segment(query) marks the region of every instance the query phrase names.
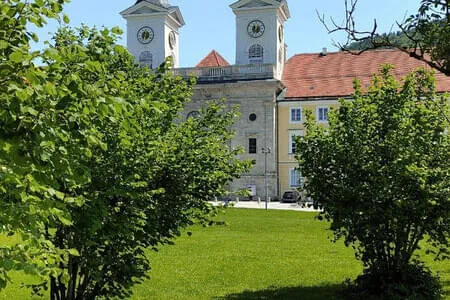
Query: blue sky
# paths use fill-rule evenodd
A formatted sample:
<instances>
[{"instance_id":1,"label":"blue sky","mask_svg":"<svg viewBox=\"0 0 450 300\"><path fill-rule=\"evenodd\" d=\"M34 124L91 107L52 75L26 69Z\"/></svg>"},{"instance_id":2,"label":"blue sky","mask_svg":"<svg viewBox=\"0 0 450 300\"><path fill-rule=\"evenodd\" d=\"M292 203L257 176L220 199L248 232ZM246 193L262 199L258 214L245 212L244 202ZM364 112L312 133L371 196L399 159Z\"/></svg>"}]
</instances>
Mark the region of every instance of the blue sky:
<instances>
[{"instance_id":1,"label":"blue sky","mask_svg":"<svg viewBox=\"0 0 450 300\"><path fill-rule=\"evenodd\" d=\"M222 54L230 63L234 63L235 57L235 20L234 15L229 7L233 0L169 0L172 5L179 6L186 22L180 33L180 66L188 67L196 64L213 49ZM338 51L333 45L333 41L345 41L345 35L339 34L329 35L320 23L316 14L316 10L340 22L344 19L344 0L324 0L320 1L300 0L288 0L291 16L286 25L285 37L288 48L288 58L297 53L307 53L320 52L324 46L331 51ZM72 26L77 26L82 23L99 27L104 26L109 27L118 26L125 30L126 23L118 13L134 4L136 0L73 0L66 6L65 13L70 16ZM380 32L389 32L396 21L402 21L405 17L417 12L420 0L359 0L358 16L357 21L362 29L371 29L374 17L378 20ZM40 31L41 40L49 39L48 33L56 30L57 26L56 22L50 22L47 27ZM121 43L125 44L125 36ZM394 26L394 31L398 30Z\"/></svg>"}]
</instances>

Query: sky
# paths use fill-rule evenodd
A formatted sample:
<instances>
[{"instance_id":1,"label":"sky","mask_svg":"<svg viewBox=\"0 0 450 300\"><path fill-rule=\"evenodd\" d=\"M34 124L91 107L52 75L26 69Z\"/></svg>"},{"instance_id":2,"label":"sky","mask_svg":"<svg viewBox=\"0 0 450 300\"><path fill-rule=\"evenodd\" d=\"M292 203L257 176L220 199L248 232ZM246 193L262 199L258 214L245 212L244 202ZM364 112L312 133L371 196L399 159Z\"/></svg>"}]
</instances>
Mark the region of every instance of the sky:
<instances>
[{"instance_id":1,"label":"sky","mask_svg":"<svg viewBox=\"0 0 450 300\"><path fill-rule=\"evenodd\" d=\"M228 61L233 64L235 60L235 17L229 5L236 1L230 0L169 0L170 4L179 7L186 23L180 32L180 67L193 67L214 48ZM288 57L300 53L319 53L325 47L331 52L338 51L333 42L345 42L345 34L329 34L319 20L316 11L328 18L332 17L337 23L342 23L345 15L344 0L323 0L319 1L303 0L288 0L291 16L285 25L285 39L288 46ZM135 0L72 0L72 2L66 5L64 12L68 15L71 21L70 25L76 27L83 23L90 26L103 27L101 26L111 27L118 26L126 32L126 23L119 13L123 10L135 4ZM360 29L370 30L373 25L373 20L377 19L379 32L397 31L396 21L400 22L410 15L416 13L421 0L359 0L356 20ZM39 31L39 35L42 41L50 39L51 33L56 31L58 24L50 21L47 26ZM126 36L119 43L126 45ZM41 43L36 46L36 48L43 47Z\"/></svg>"}]
</instances>

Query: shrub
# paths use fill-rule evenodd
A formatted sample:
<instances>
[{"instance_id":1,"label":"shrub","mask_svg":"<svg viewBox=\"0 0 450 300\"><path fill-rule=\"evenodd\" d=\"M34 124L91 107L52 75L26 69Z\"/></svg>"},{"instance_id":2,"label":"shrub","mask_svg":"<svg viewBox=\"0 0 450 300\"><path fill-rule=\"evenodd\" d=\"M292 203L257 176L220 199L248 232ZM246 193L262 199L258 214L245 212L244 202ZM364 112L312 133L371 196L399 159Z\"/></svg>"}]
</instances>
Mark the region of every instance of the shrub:
<instances>
[{"instance_id":1,"label":"shrub","mask_svg":"<svg viewBox=\"0 0 450 300\"><path fill-rule=\"evenodd\" d=\"M385 300L422 299L426 300L441 299L443 291L438 276L433 275L429 268L425 266L420 262L416 261L401 269L390 270L385 266L375 266L364 271L364 274L360 275L353 283L348 282L348 288L346 294L347 298L352 299L370 299Z\"/></svg>"}]
</instances>

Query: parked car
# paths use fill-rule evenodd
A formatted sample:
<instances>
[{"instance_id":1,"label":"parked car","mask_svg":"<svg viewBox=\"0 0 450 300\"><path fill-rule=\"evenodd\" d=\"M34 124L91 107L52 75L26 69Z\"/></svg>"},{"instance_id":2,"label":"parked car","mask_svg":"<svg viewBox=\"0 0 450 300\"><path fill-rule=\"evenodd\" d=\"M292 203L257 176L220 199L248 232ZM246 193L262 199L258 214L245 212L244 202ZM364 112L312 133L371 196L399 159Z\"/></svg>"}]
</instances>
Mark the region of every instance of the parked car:
<instances>
[{"instance_id":1,"label":"parked car","mask_svg":"<svg viewBox=\"0 0 450 300\"><path fill-rule=\"evenodd\" d=\"M296 191L287 191L285 192L284 192L283 196L280 202L282 203L285 202L297 202L301 201L301 196L300 192Z\"/></svg>"}]
</instances>

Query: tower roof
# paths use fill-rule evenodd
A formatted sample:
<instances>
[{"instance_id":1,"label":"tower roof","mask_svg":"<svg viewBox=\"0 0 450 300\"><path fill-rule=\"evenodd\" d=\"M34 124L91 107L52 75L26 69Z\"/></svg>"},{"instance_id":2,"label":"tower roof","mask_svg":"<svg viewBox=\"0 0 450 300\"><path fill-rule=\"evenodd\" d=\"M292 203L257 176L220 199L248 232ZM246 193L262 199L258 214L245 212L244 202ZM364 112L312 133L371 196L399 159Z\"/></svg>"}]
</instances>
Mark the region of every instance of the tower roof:
<instances>
[{"instance_id":1,"label":"tower roof","mask_svg":"<svg viewBox=\"0 0 450 300\"><path fill-rule=\"evenodd\" d=\"M197 64L196 67L211 67L228 66L230 65L217 51L213 50Z\"/></svg>"},{"instance_id":2,"label":"tower roof","mask_svg":"<svg viewBox=\"0 0 450 300\"><path fill-rule=\"evenodd\" d=\"M135 4L139 4L141 2L146 1L150 3L151 3L164 7L168 7L170 6L168 2L168 0L137 0Z\"/></svg>"}]
</instances>

